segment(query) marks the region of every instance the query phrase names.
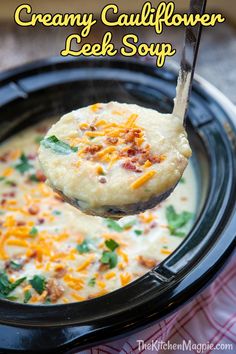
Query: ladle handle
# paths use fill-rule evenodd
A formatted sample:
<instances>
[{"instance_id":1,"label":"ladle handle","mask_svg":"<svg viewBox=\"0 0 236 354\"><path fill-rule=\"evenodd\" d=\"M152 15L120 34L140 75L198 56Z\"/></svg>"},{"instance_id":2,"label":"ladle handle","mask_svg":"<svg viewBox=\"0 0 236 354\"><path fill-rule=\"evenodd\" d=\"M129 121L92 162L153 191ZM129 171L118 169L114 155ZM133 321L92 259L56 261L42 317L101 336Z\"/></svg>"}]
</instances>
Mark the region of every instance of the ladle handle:
<instances>
[{"instance_id":1,"label":"ladle handle","mask_svg":"<svg viewBox=\"0 0 236 354\"><path fill-rule=\"evenodd\" d=\"M192 27L190 26L186 27L185 34L185 40L181 60L177 86L176 91L176 96L174 105L173 114L183 120L183 125L185 122L188 106L192 83L196 62L200 40L202 27L201 23L196 24L198 25ZM206 4L207 0L190 0L190 6L189 13L194 15L199 14L201 15L205 13Z\"/></svg>"}]
</instances>

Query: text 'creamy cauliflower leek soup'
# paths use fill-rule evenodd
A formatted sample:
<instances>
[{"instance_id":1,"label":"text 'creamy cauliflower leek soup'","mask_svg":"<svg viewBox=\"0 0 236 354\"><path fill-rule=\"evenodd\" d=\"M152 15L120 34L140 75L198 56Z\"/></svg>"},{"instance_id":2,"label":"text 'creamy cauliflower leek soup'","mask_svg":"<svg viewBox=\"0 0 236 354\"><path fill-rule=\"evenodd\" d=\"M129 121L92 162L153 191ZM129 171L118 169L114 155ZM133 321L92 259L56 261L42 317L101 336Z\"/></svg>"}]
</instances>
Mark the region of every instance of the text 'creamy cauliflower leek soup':
<instances>
[{"instance_id":1,"label":"text 'creamy cauliflower leek soup'","mask_svg":"<svg viewBox=\"0 0 236 354\"><path fill-rule=\"evenodd\" d=\"M46 137L41 143L39 158L43 170L54 190L61 192L66 199L87 214L117 217L134 214L149 209L157 204L157 197L173 189L181 177L191 155L191 151L182 121L171 114L162 114L154 110L135 105L115 102L105 104L99 103L91 106L82 108L65 115L49 130Z\"/></svg>"},{"instance_id":2,"label":"text 'creamy cauliflower leek soup'","mask_svg":"<svg viewBox=\"0 0 236 354\"><path fill-rule=\"evenodd\" d=\"M138 215L126 217L117 222L113 220L85 215L75 208L64 202L61 197L45 184L45 177L40 169L37 157L39 143L53 122L48 120L13 136L0 146L0 296L9 300L32 304L54 304L81 301L102 295L121 287L138 278L169 255L180 243L191 228L196 210L196 183L191 163L186 169L180 182L170 197L155 208Z\"/></svg>"}]
</instances>

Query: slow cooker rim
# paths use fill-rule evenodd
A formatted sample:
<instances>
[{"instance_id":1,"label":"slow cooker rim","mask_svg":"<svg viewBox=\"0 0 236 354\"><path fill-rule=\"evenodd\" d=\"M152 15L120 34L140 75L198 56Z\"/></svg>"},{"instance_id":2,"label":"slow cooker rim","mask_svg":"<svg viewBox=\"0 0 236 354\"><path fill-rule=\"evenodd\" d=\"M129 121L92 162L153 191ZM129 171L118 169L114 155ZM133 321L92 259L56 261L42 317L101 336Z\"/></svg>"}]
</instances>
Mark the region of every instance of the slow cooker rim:
<instances>
[{"instance_id":1,"label":"slow cooker rim","mask_svg":"<svg viewBox=\"0 0 236 354\"><path fill-rule=\"evenodd\" d=\"M0 76L0 80L2 79L3 81L8 80L14 75L18 75L27 70L28 64L26 64L20 69L15 69L11 70L6 74L1 74ZM3 300L2 303L7 304L15 305L17 306L19 311L19 307L23 306L24 310L27 308L30 309L34 308L34 311L42 310L46 306L36 305L27 305L15 304L7 302ZM37 68L40 68L40 65L51 65L60 62L58 63L62 62L61 57L59 60L56 56L55 63L53 57L49 60L41 60L39 61L35 64ZM225 108L228 109L230 108L230 110L235 112L235 110L231 103L229 104L227 98L226 100L224 97L218 90L213 87L214 94L218 96L220 100L226 102L227 99L227 101L227 106L229 105L230 106ZM49 311L50 308L55 308L59 309L59 307L63 306L63 310L67 306L72 306L72 305L76 306L79 304L83 304L81 303L72 303L74 304L64 305L56 305L48 306L46 307ZM198 82L205 90L206 81L200 78L198 76L196 82ZM29 70L33 70L34 68L34 63L29 66ZM211 91L211 85L207 83L208 89L208 91ZM106 299L104 298L108 296L115 293L111 293L111 294L106 295L99 299ZM131 64L133 61L136 63L140 64L140 62L132 59ZM124 288L117 290L117 292L121 292ZM91 301L97 301L98 299L93 299L95 300L88 300ZM65 325L65 323L61 324L56 324L59 325ZM65 61L70 63L70 60ZM12 323L11 321L9 322L5 322L8 323ZM150 273L153 274L152 270ZM146 64L144 65L150 65L148 64L144 63ZM156 274L155 272L155 276L156 278ZM151 63L150 66L152 66Z\"/></svg>"}]
</instances>

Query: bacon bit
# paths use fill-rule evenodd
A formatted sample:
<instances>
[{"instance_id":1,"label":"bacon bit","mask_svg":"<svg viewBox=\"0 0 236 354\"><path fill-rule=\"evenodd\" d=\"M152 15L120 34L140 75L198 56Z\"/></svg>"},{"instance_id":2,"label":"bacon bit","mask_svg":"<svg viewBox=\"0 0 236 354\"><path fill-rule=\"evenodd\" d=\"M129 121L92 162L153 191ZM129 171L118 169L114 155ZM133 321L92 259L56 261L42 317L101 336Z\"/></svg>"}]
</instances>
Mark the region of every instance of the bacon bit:
<instances>
[{"instance_id":1,"label":"bacon bit","mask_svg":"<svg viewBox=\"0 0 236 354\"><path fill-rule=\"evenodd\" d=\"M61 196L57 193L55 193L54 196L55 199L63 203L64 203L64 200L62 196Z\"/></svg>"},{"instance_id":2,"label":"bacon bit","mask_svg":"<svg viewBox=\"0 0 236 354\"><path fill-rule=\"evenodd\" d=\"M98 271L100 272L104 272L108 270L109 268L109 264L105 264L101 263L99 266Z\"/></svg>"},{"instance_id":3,"label":"bacon bit","mask_svg":"<svg viewBox=\"0 0 236 354\"><path fill-rule=\"evenodd\" d=\"M26 224L26 222L24 221L17 221L17 224L15 225L20 226L25 226Z\"/></svg>"},{"instance_id":4,"label":"bacon bit","mask_svg":"<svg viewBox=\"0 0 236 354\"><path fill-rule=\"evenodd\" d=\"M150 228L151 229L155 228L156 226L157 228L157 221L156 223L155 221L151 223Z\"/></svg>"},{"instance_id":5,"label":"bacon bit","mask_svg":"<svg viewBox=\"0 0 236 354\"><path fill-rule=\"evenodd\" d=\"M5 198L14 198L15 196L15 192L10 192L8 193L4 193L1 195Z\"/></svg>"},{"instance_id":6,"label":"bacon bit","mask_svg":"<svg viewBox=\"0 0 236 354\"><path fill-rule=\"evenodd\" d=\"M7 162L10 156L10 152L8 152L4 153L4 154L0 156L0 162L5 163Z\"/></svg>"},{"instance_id":7,"label":"bacon bit","mask_svg":"<svg viewBox=\"0 0 236 354\"><path fill-rule=\"evenodd\" d=\"M150 258L145 257L140 255L139 257L138 255L138 260L139 264L147 268L152 268L158 263L157 260Z\"/></svg>"},{"instance_id":8,"label":"bacon bit","mask_svg":"<svg viewBox=\"0 0 236 354\"><path fill-rule=\"evenodd\" d=\"M97 145L93 144L95 145L88 146L85 148L84 153L89 153L93 155L98 152L102 149L102 146L101 145Z\"/></svg>"},{"instance_id":9,"label":"bacon bit","mask_svg":"<svg viewBox=\"0 0 236 354\"><path fill-rule=\"evenodd\" d=\"M44 218L40 218L37 220L39 225L44 223L45 221L45 219Z\"/></svg>"},{"instance_id":10,"label":"bacon bit","mask_svg":"<svg viewBox=\"0 0 236 354\"><path fill-rule=\"evenodd\" d=\"M115 137L107 137L106 139L106 143L109 145L113 145L117 144L119 139Z\"/></svg>"},{"instance_id":11,"label":"bacon bit","mask_svg":"<svg viewBox=\"0 0 236 354\"><path fill-rule=\"evenodd\" d=\"M36 178L37 178L39 182L45 182L46 181L46 177L41 170L37 170L39 171L36 171L35 176L36 174Z\"/></svg>"},{"instance_id":12,"label":"bacon bit","mask_svg":"<svg viewBox=\"0 0 236 354\"><path fill-rule=\"evenodd\" d=\"M10 274L21 269L22 269L22 268L26 262L26 260L18 259L20 258L14 258L16 259L12 259L5 262L4 269L8 271L9 274L10 272ZM16 269L13 269L11 265L11 261L15 261L20 266Z\"/></svg>"},{"instance_id":13,"label":"bacon bit","mask_svg":"<svg viewBox=\"0 0 236 354\"><path fill-rule=\"evenodd\" d=\"M127 161L123 162L121 166L126 170L137 172L142 172L142 170L138 168L137 167L136 165L129 160L125 160Z\"/></svg>"},{"instance_id":14,"label":"bacon bit","mask_svg":"<svg viewBox=\"0 0 236 354\"><path fill-rule=\"evenodd\" d=\"M41 126L43 127L38 127L36 128L36 132L44 134L48 131L48 127L46 126Z\"/></svg>"},{"instance_id":15,"label":"bacon bit","mask_svg":"<svg viewBox=\"0 0 236 354\"><path fill-rule=\"evenodd\" d=\"M32 205L28 208L28 212L32 215L37 215L38 214L40 210L38 206L33 204L34 205Z\"/></svg>"},{"instance_id":16,"label":"bacon bit","mask_svg":"<svg viewBox=\"0 0 236 354\"><path fill-rule=\"evenodd\" d=\"M166 159L166 156L162 155L158 156L150 156L150 160L153 164L156 163L160 163Z\"/></svg>"},{"instance_id":17,"label":"bacon bit","mask_svg":"<svg viewBox=\"0 0 236 354\"><path fill-rule=\"evenodd\" d=\"M137 151L137 150L133 148L129 148L127 151L127 153L128 157L132 157L136 155Z\"/></svg>"},{"instance_id":18,"label":"bacon bit","mask_svg":"<svg viewBox=\"0 0 236 354\"><path fill-rule=\"evenodd\" d=\"M91 131L96 131L97 130L95 126L94 126L92 123L89 127Z\"/></svg>"},{"instance_id":19,"label":"bacon bit","mask_svg":"<svg viewBox=\"0 0 236 354\"><path fill-rule=\"evenodd\" d=\"M135 134L134 131L128 131L125 135L125 143L129 143L133 142L135 138Z\"/></svg>"},{"instance_id":20,"label":"bacon bit","mask_svg":"<svg viewBox=\"0 0 236 354\"><path fill-rule=\"evenodd\" d=\"M7 200L6 199L2 199L1 202L1 206L4 206L6 204Z\"/></svg>"},{"instance_id":21,"label":"bacon bit","mask_svg":"<svg viewBox=\"0 0 236 354\"><path fill-rule=\"evenodd\" d=\"M99 182L103 184L107 183L107 179L103 176L99 176L98 178Z\"/></svg>"},{"instance_id":22,"label":"bacon bit","mask_svg":"<svg viewBox=\"0 0 236 354\"><path fill-rule=\"evenodd\" d=\"M63 265L59 265L55 267L55 278L61 278L65 276L67 272L67 270Z\"/></svg>"},{"instance_id":23,"label":"bacon bit","mask_svg":"<svg viewBox=\"0 0 236 354\"><path fill-rule=\"evenodd\" d=\"M54 303L55 302L63 295L64 291L64 289L61 284L60 284L54 279L52 278L47 281L47 283L46 288L51 301Z\"/></svg>"},{"instance_id":24,"label":"bacon bit","mask_svg":"<svg viewBox=\"0 0 236 354\"><path fill-rule=\"evenodd\" d=\"M35 160L37 156L37 154L28 154L27 157L29 160Z\"/></svg>"}]
</instances>

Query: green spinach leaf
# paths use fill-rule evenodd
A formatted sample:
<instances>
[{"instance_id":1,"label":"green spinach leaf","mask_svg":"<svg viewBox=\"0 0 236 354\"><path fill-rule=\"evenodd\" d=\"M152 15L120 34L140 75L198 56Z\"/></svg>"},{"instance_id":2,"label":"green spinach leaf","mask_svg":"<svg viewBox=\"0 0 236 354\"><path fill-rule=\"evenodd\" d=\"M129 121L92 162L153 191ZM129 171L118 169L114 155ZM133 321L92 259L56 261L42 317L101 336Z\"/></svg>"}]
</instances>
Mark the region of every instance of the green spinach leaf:
<instances>
[{"instance_id":1,"label":"green spinach leaf","mask_svg":"<svg viewBox=\"0 0 236 354\"><path fill-rule=\"evenodd\" d=\"M67 155L78 151L78 148L76 147L72 147L68 144L60 140L54 135L43 139L40 144L46 148L52 149L53 151L58 153L61 154Z\"/></svg>"}]
</instances>

